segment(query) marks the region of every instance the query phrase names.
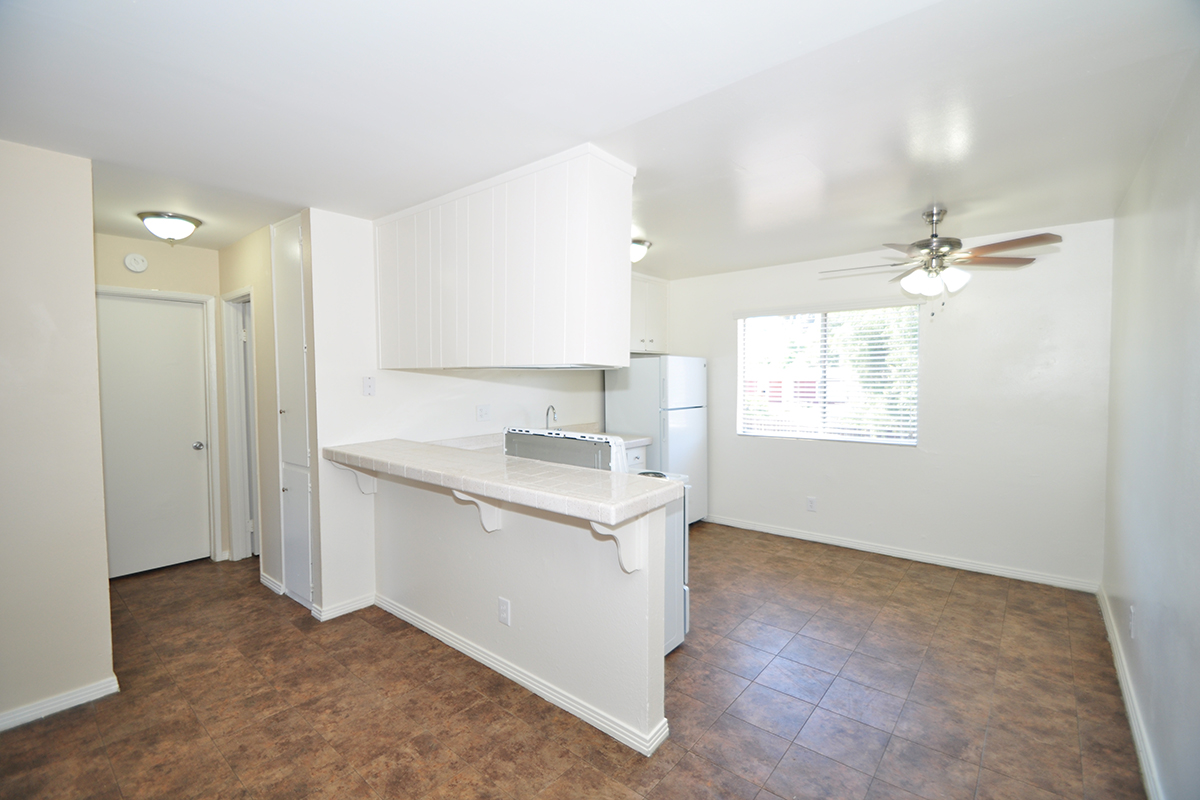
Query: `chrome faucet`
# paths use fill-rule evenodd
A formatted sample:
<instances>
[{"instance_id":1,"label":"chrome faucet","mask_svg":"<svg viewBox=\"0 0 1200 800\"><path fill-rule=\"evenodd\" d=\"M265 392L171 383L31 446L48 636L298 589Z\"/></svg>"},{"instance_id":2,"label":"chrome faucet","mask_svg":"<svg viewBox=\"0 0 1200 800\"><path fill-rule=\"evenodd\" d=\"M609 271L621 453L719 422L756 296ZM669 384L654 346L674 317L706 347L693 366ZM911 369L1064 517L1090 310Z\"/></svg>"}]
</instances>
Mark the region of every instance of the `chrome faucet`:
<instances>
[{"instance_id":1,"label":"chrome faucet","mask_svg":"<svg viewBox=\"0 0 1200 800\"><path fill-rule=\"evenodd\" d=\"M550 429L551 421L551 415L553 415L553 421L557 423L557 413L555 408L553 405L549 405L546 412L546 416L545 429Z\"/></svg>"}]
</instances>

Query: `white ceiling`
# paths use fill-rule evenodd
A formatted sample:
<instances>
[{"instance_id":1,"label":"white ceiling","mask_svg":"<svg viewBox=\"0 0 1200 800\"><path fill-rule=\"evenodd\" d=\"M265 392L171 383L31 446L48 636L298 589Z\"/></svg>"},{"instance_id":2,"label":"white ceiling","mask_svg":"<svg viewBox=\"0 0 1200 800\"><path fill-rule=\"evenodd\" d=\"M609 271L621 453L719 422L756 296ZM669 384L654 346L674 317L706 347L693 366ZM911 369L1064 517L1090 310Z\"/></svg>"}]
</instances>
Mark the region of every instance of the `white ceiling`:
<instances>
[{"instance_id":1,"label":"white ceiling","mask_svg":"<svg viewBox=\"0 0 1200 800\"><path fill-rule=\"evenodd\" d=\"M877 249L879 241L910 241L925 234L918 212L936 200L951 207L944 233L967 237L1111 217L1200 48L1200 6L1192 0L848 0L839 3L760 0L606 0L602 3L441 1L395 3L298 1L285 4L222 0L187 5L120 0L0 0L0 138L93 158L97 231L149 238L133 215L140 210L173 210L206 220L189 244L216 249L307 206L374 219L589 140L637 166L634 223L655 245L638 270L673 278Z\"/></svg>"}]
</instances>

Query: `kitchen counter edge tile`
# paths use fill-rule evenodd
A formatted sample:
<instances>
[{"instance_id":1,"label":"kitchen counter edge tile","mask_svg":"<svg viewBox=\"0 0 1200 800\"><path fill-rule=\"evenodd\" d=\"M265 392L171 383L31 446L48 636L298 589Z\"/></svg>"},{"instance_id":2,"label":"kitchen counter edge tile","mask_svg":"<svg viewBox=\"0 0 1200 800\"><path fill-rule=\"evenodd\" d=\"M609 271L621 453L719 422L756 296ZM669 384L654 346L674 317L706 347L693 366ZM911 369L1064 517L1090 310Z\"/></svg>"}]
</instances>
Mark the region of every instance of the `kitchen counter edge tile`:
<instances>
[{"instance_id":1,"label":"kitchen counter edge tile","mask_svg":"<svg viewBox=\"0 0 1200 800\"><path fill-rule=\"evenodd\" d=\"M629 473L619 473L398 439L369 442L325 447L322 452L324 459L355 469L458 490L471 495L545 510L606 525L616 525L665 505L683 495L681 483Z\"/></svg>"}]
</instances>

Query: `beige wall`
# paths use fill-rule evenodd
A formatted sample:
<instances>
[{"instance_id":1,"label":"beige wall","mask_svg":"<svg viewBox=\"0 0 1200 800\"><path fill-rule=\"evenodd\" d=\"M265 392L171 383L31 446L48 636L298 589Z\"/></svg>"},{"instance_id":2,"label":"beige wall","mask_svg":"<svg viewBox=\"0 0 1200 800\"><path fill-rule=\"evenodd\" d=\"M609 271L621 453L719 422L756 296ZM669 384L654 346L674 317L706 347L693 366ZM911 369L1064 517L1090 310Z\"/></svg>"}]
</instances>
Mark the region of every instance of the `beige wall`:
<instances>
[{"instance_id":1,"label":"beige wall","mask_svg":"<svg viewBox=\"0 0 1200 800\"><path fill-rule=\"evenodd\" d=\"M1200 61L1195 63L1176 104L1128 192L1115 225L1111 407L1109 436L1108 523L1101 595L1151 798L1195 798L1200 782L1200 694L1197 690L1200 669L1200 431L1200 197Z\"/></svg>"},{"instance_id":2,"label":"beige wall","mask_svg":"<svg viewBox=\"0 0 1200 800\"><path fill-rule=\"evenodd\" d=\"M91 165L87 160L0 141L0 346L0 532L4 553L0 561L0 704L0 729L116 689L112 663L101 445L93 253Z\"/></svg>"},{"instance_id":3,"label":"beige wall","mask_svg":"<svg viewBox=\"0 0 1200 800\"><path fill-rule=\"evenodd\" d=\"M215 296L220 293L220 285L217 251L178 244L173 246L161 241L123 237L96 233L95 238L95 279L97 285L183 292ZM148 259L149 267L143 273L134 273L124 266L124 257L130 253L139 253Z\"/></svg>"},{"instance_id":4,"label":"beige wall","mask_svg":"<svg viewBox=\"0 0 1200 800\"><path fill-rule=\"evenodd\" d=\"M225 296L248 288L251 293L255 363L256 441L258 455L259 525L262 572L275 581L282 582L282 565L280 549L280 479L278 465L279 450L276 388L273 301L271 270L271 231L268 225L219 252L220 292ZM227 464L223 458L223 474L228 474Z\"/></svg>"}]
</instances>

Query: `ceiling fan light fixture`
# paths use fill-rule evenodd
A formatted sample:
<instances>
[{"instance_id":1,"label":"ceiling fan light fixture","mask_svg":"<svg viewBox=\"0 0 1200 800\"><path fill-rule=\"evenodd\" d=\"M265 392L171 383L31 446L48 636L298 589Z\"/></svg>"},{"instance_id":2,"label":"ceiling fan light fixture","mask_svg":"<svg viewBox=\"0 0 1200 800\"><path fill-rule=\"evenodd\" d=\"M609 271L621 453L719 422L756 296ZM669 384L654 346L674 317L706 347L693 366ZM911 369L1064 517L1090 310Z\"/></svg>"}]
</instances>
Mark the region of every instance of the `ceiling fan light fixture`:
<instances>
[{"instance_id":1,"label":"ceiling fan light fixture","mask_svg":"<svg viewBox=\"0 0 1200 800\"><path fill-rule=\"evenodd\" d=\"M650 241L642 239L632 239L630 247L630 259L632 263L636 263L643 259L652 245Z\"/></svg>"},{"instance_id":2,"label":"ceiling fan light fixture","mask_svg":"<svg viewBox=\"0 0 1200 800\"><path fill-rule=\"evenodd\" d=\"M945 285L947 291L952 294L961 290L971 279L971 274L964 270L954 267L949 267L940 272L940 277Z\"/></svg>"},{"instance_id":3,"label":"ceiling fan light fixture","mask_svg":"<svg viewBox=\"0 0 1200 800\"><path fill-rule=\"evenodd\" d=\"M918 269L899 281L902 290L909 294L930 297L935 297L941 295L943 288L943 281L939 276L931 274L924 269Z\"/></svg>"},{"instance_id":4,"label":"ceiling fan light fixture","mask_svg":"<svg viewBox=\"0 0 1200 800\"><path fill-rule=\"evenodd\" d=\"M151 234L158 238L173 243L187 238L203 223L199 220L190 216L168 212L141 212L136 214Z\"/></svg>"}]
</instances>

